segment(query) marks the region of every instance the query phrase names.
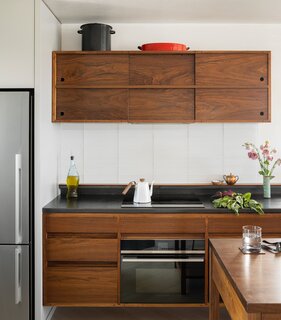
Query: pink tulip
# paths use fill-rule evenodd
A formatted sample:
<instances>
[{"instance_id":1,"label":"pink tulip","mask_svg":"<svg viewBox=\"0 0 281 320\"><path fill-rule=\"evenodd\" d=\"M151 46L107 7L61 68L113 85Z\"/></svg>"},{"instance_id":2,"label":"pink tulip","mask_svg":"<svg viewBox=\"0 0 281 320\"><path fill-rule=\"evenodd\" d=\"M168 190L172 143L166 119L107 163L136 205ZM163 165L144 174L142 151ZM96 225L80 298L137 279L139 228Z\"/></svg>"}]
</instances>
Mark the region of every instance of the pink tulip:
<instances>
[{"instance_id":1,"label":"pink tulip","mask_svg":"<svg viewBox=\"0 0 281 320\"><path fill-rule=\"evenodd\" d=\"M273 159L273 156L267 156L267 160L270 161L274 160Z\"/></svg>"}]
</instances>

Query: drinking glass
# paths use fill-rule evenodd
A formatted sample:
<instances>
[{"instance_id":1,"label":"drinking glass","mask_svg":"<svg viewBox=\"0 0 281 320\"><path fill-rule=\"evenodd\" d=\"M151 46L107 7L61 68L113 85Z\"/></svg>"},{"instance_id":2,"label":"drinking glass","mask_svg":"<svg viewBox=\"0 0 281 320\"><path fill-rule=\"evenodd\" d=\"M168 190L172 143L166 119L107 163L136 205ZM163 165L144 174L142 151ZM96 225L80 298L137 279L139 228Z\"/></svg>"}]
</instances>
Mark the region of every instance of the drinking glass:
<instances>
[{"instance_id":1,"label":"drinking glass","mask_svg":"<svg viewBox=\"0 0 281 320\"><path fill-rule=\"evenodd\" d=\"M242 227L243 232L242 235L243 236L242 241L242 249L245 251L251 251L251 252L255 251L259 252L261 250L262 232L262 228L258 226L248 225Z\"/></svg>"}]
</instances>

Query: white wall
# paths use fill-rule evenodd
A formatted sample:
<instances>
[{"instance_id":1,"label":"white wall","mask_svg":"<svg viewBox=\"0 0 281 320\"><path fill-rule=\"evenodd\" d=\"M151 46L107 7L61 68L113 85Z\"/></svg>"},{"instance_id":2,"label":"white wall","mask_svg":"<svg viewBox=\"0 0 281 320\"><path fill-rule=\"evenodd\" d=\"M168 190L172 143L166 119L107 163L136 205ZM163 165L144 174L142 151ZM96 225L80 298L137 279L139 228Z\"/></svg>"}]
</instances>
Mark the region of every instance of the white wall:
<instances>
[{"instance_id":1,"label":"white wall","mask_svg":"<svg viewBox=\"0 0 281 320\"><path fill-rule=\"evenodd\" d=\"M82 183L124 183L142 176L160 183L191 183L208 182L213 179L220 178L225 173L232 172L239 175L241 182L261 182L261 178L257 173L258 169L257 163L247 158L245 150L241 146L246 140L259 144L268 138L278 150L281 157L281 91L279 87L281 83L281 25L271 25L229 24L225 25L207 24L117 24L112 27L117 32L112 37L112 50L135 50L139 44L151 42L178 42L187 44L193 50L272 50L272 123L256 124L243 123L233 124L100 124L61 124L59 176L59 181L64 182L68 167L69 156L72 152L76 157ZM62 50L81 50L81 35L76 34L80 25L63 24L62 29ZM277 168L275 182L281 182L281 169Z\"/></svg>"},{"instance_id":2,"label":"white wall","mask_svg":"<svg viewBox=\"0 0 281 320\"><path fill-rule=\"evenodd\" d=\"M52 90L51 86L52 72L52 50L60 50L61 28L60 24L42 1L38 0L36 4L36 67L35 100L36 104L35 109L35 319L39 320L45 319L50 311L50 308L43 308L42 303L42 207L56 196L58 192L57 184L58 182L58 162L57 158L58 150L59 125L54 125L51 121L51 94Z\"/></svg>"},{"instance_id":3,"label":"white wall","mask_svg":"<svg viewBox=\"0 0 281 320\"><path fill-rule=\"evenodd\" d=\"M0 88L34 88L34 0L0 0L0 45L1 49L0 56Z\"/></svg>"}]
</instances>

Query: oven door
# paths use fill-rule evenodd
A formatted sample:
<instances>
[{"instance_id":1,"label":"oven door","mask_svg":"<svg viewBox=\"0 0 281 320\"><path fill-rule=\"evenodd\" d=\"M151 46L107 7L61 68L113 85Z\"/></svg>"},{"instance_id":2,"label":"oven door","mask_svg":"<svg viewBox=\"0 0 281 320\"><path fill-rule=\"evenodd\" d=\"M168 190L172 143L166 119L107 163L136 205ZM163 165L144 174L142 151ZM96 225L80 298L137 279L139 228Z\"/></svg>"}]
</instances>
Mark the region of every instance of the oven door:
<instances>
[{"instance_id":1,"label":"oven door","mask_svg":"<svg viewBox=\"0 0 281 320\"><path fill-rule=\"evenodd\" d=\"M168 254L125 254L121 256L121 303L142 303L165 304L169 303L173 304L188 303L204 303L204 255Z\"/></svg>"}]
</instances>

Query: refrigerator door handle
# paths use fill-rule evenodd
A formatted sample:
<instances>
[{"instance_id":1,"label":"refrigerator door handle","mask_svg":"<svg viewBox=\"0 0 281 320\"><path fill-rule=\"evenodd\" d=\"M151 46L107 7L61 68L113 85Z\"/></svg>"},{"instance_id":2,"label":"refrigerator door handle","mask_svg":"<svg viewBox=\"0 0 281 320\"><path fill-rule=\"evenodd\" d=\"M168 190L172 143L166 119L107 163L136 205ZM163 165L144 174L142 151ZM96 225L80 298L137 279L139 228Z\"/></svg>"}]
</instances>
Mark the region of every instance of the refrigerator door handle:
<instances>
[{"instance_id":1,"label":"refrigerator door handle","mask_svg":"<svg viewBox=\"0 0 281 320\"><path fill-rule=\"evenodd\" d=\"M21 191L22 183L22 158L21 154L16 154L15 157L15 243L17 244L21 243L22 239L22 223L21 219L22 197L22 189Z\"/></svg>"},{"instance_id":2,"label":"refrigerator door handle","mask_svg":"<svg viewBox=\"0 0 281 320\"><path fill-rule=\"evenodd\" d=\"M19 304L21 302L22 298L21 278L21 249L20 247L16 247L15 250L15 304Z\"/></svg>"}]
</instances>

